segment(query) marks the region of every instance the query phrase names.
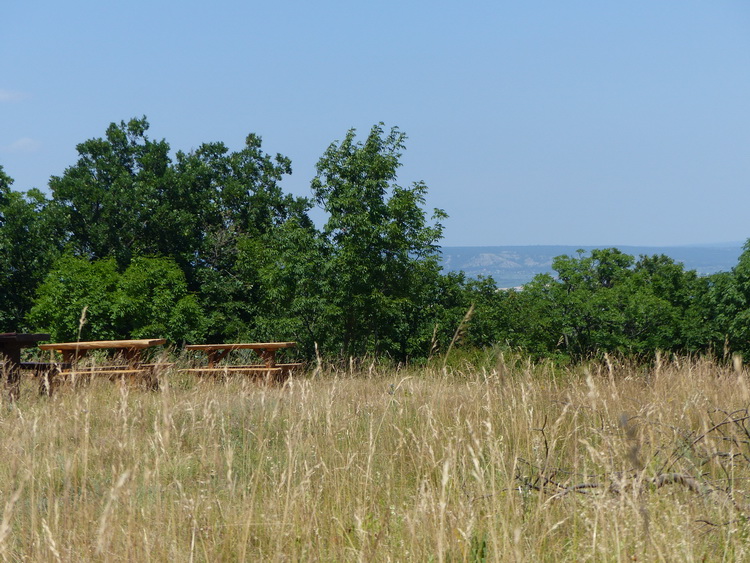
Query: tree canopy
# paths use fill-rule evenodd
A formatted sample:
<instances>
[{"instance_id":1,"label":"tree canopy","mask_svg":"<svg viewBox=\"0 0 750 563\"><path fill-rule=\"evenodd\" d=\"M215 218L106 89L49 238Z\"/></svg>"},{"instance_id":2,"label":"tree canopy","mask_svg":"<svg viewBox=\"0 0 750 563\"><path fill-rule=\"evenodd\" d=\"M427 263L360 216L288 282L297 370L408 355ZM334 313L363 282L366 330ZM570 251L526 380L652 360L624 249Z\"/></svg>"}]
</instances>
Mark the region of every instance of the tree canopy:
<instances>
[{"instance_id":1,"label":"tree canopy","mask_svg":"<svg viewBox=\"0 0 750 563\"><path fill-rule=\"evenodd\" d=\"M174 151L166 140L149 139L149 122L145 117L109 124L103 136L79 143L77 161L49 181L49 195L39 190L17 191L0 165L0 331L34 330L50 332L54 339L164 337L171 341L296 340L308 358L319 352L344 359L374 354L402 361L423 360L454 345L508 347L569 362L608 353L650 357L658 350L685 353L750 352L750 241L733 271L703 277L662 255L633 257L612 247L555 258L553 275L539 275L520 290L500 290L491 278L474 279L441 270L440 249L445 211L425 209L429 188L421 181L402 183L399 176L408 138L398 128L375 124L363 138L353 129L322 151L308 198L285 193L283 183L293 173L290 159L264 152L261 137L250 132L239 151L218 142L205 143L190 152ZM326 214L319 227L308 214L315 204Z\"/></svg>"},{"instance_id":2,"label":"tree canopy","mask_svg":"<svg viewBox=\"0 0 750 563\"><path fill-rule=\"evenodd\" d=\"M434 292L440 273L438 243L443 234L440 222L430 223L423 208L427 187L420 181L405 188L395 184L406 137L395 127L386 134L381 123L373 127L364 142L355 141L355 130L350 130L342 142L330 144L317 166L317 175L311 183L315 201L329 214L322 235L328 249L327 272L330 282L330 305L336 310L340 325L335 326L343 355L361 355L368 352L388 352L403 358L416 354L424 346L426 315L434 301ZM441 210L434 210L433 219L438 220L446 216Z\"/></svg>"}]
</instances>

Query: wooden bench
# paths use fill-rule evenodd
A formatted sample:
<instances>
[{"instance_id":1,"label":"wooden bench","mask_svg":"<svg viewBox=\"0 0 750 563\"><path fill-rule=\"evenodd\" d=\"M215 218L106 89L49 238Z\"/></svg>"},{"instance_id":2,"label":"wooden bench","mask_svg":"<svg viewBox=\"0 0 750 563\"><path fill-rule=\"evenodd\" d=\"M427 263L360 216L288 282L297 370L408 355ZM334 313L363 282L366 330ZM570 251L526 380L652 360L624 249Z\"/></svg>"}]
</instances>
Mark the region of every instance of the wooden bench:
<instances>
[{"instance_id":1,"label":"wooden bench","mask_svg":"<svg viewBox=\"0 0 750 563\"><path fill-rule=\"evenodd\" d=\"M49 388L48 394L61 385L68 382L74 384L81 381L90 381L94 379L103 377L111 381L118 381L124 384L135 385L151 390L159 389L159 372L150 367L129 368L125 366L109 366L105 369L97 366L92 368L82 367L59 371L54 375Z\"/></svg>"},{"instance_id":2,"label":"wooden bench","mask_svg":"<svg viewBox=\"0 0 750 563\"><path fill-rule=\"evenodd\" d=\"M186 372L200 376L219 376L242 375L254 375L267 380L271 380L275 382L282 382L289 377L292 371L301 367L302 363L286 363L282 364L277 364L273 367L269 367L262 365L227 365L212 367L203 367L187 369Z\"/></svg>"},{"instance_id":3,"label":"wooden bench","mask_svg":"<svg viewBox=\"0 0 750 563\"><path fill-rule=\"evenodd\" d=\"M54 389L62 383L68 381L74 382L79 376L90 378L98 376L104 376L111 380L118 380L122 382L139 383L151 389L158 388L158 372L172 365L164 363L141 363L141 350L166 343L164 339L141 339L139 340L102 341L48 344L40 346L41 349L56 351L61 353L67 365L52 376L47 383L47 392L51 394ZM93 350L106 350L114 350L120 355L124 357L125 363L112 365L95 365L89 366L81 365L80 360Z\"/></svg>"},{"instance_id":4,"label":"wooden bench","mask_svg":"<svg viewBox=\"0 0 750 563\"><path fill-rule=\"evenodd\" d=\"M56 369L70 369L71 365L72 364L63 362L59 363L55 362L21 362L20 365L21 370L32 372L34 376L38 376Z\"/></svg>"},{"instance_id":5,"label":"wooden bench","mask_svg":"<svg viewBox=\"0 0 750 563\"><path fill-rule=\"evenodd\" d=\"M174 366L174 363L161 362L157 363L142 363L134 365L125 365L121 364L113 365L103 365L81 366L72 367L70 364L62 364L65 372L75 371L79 373L88 373L94 375L108 375L117 372L123 372L128 373L134 371L160 373Z\"/></svg>"},{"instance_id":6,"label":"wooden bench","mask_svg":"<svg viewBox=\"0 0 750 563\"><path fill-rule=\"evenodd\" d=\"M270 343L240 343L189 345L184 348L188 350L199 351L207 355L208 365L189 369L185 372L203 376L253 375L265 380L280 383L287 379L294 370L301 367L302 363L276 363L276 354L278 350L296 346L296 342L272 342ZM238 365L220 364L232 350L253 350L260 358L263 364Z\"/></svg>"}]
</instances>

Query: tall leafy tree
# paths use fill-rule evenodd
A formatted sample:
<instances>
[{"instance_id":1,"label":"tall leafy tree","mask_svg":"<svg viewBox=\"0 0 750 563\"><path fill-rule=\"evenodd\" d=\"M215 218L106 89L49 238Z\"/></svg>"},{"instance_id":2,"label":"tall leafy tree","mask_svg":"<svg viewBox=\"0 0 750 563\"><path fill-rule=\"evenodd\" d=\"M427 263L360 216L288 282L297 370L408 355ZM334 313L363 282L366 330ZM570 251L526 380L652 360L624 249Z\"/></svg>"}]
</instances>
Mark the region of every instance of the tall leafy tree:
<instances>
[{"instance_id":1,"label":"tall leafy tree","mask_svg":"<svg viewBox=\"0 0 750 563\"><path fill-rule=\"evenodd\" d=\"M683 265L664 255L641 256L635 265L632 277L635 297L631 301L635 302L638 308L636 312L630 313L630 317L641 324L640 335L640 347L642 351L671 350L687 353L692 353L708 350L716 340L716 328L708 299L709 279L698 275L695 270L685 270Z\"/></svg>"},{"instance_id":2,"label":"tall leafy tree","mask_svg":"<svg viewBox=\"0 0 750 563\"><path fill-rule=\"evenodd\" d=\"M79 157L76 164L66 169L61 177L53 176L49 182L55 203L67 226L69 247L77 254L92 259L114 256L120 268L125 268L134 255L170 252L159 246L163 239L153 231L171 227L159 220L158 209L176 203L170 192L171 184L169 146L165 141L152 141L146 135L149 125L146 117L109 125L104 138L89 139L77 146Z\"/></svg>"},{"instance_id":3,"label":"tall leafy tree","mask_svg":"<svg viewBox=\"0 0 750 563\"><path fill-rule=\"evenodd\" d=\"M559 256L552 262L558 276L539 275L520 292L501 292L497 302L500 312L496 326L502 325L500 339L522 347L537 355L556 355L574 359L579 359L605 352L641 355L651 355L657 350L693 352L706 348L710 344L713 330L706 298L708 283L693 271L685 271L682 265L665 256L642 256L638 261L616 249L603 249L571 256Z\"/></svg>"},{"instance_id":4,"label":"tall leafy tree","mask_svg":"<svg viewBox=\"0 0 750 563\"><path fill-rule=\"evenodd\" d=\"M418 351L428 336L427 317L436 297L435 293L440 272L438 243L443 234L440 222L446 215L440 210L434 210L431 223L423 209L427 187L422 181L403 188L395 182L406 138L396 127L386 132L381 124L373 127L364 142L357 142L355 129L350 130L342 141L331 144L318 162L317 174L312 183L315 200L329 215L322 232L330 248L330 259L325 267L331 290L330 301L338 319L335 329L343 355L360 355L367 352L388 353L403 358Z\"/></svg>"},{"instance_id":5,"label":"tall leafy tree","mask_svg":"<svg viewBox=\"0 0 750 563\"><path fill-rule=\"evenodd\" d=\"M750 353L750 240L748 240L736 266L729 272L715 274L710 278L707 296L713 316L715 329L714 334L716 347L726 347L728 352L741 352L746 354Z\"/></svg>"},{"instance_id":6,"label":"tall leafy tree","mask_svg":"<svg viewBox=\"0 0 750 563\"><path fill-rule=\"evenodd\" d=\"M298 341L302 353L309 357L314 357L316 344L319 351L338 349L332 339L336 337L331 328L335 323L335 309L330 300L331 292L330 281L325 274L330 257L329 248L318 230L310 225L303 225L295 220L288 220L282 225L260 238L246 240L239 246L238 269L241 279L256 279L257 311L253 327L257 339L286 340L291 338Z\"/></svg>"},{"instance_id":7,"label":"tall leafy tree","mask_svg":"<svg viewBox=\"0 0 750 563\"><path fill-rule=\"evenodd\" d=\"M563 324L560 337L566 349L578 356L590 353L598 348L615 349L622 340L625 321L623 311L626 292L622 287L629 274L634 258L616 249L593 250L588 256L581 251L577 257L563 256L557 257L553 262L553 269L557 271L559 282L556 287L557 302L562 309Z\"/></svg>"},{"instance_id":8,"label":"tall leafy tree","mask_svg":"<svg viewBox=\"0 0 750 563\"><path fill-rule=\"evenodd\" d=\"M175 170L177 189L182 196L181 213L192 218L186 228L190 234L190 243L184 244L183 262L187 262L188 281L193 289L200 290L202 305L208 313L209 338L242 338L252 337L256 327L263 287L258 272L246 255L248 249L265 252L265 248L274 238L274 233L289 221L304 228L312 228L312 223L307 214L311 204L308 200L283 193L280 184L283 178L291 173L291 164L288 158L278 154L274 158L262 151L260 137L251 133L240 151L232 152L222 143L204 144L192 153L177 153Z\"/></svg>"},{"instance_id":9,"label":"tall leafy tree","mask_svg":"<svg viewBox=\"0 0 750 563\"><path fill-rule=\"evenodd\" d=\"M256 237L264 234L293 217L304 223L311 223L305 214L310 209L310 202L283 192L280 184L283 178L291 173L291 161L280 153L273 157L263 152L259 135L249 134L242 150L232 152L222 143L208 143L189 153L178 152L176 157L174 190L178 196L171 207L190 219L183 223L183 228L188 229L192 243L190 247L196 266L221 267L228 246L234 248L242 237Z\"/></svg>"},{"instance_id":10,"label":"tall leafy tree","mask_svg":"<svg viewBox=\"0 0 750 563\"><path fill-rule=\"evenodd\" d=\"M75 255L94 260L110 257L115 259L120 273L138 256L162 256L171 258L184 271L189 290L197 293L203 310L207 311L206 328L209 338L234 338L251 336L258 311L260 284L255 273L245 270L240 273L238 262L241 247L251 247L292 218L299 225L312 226L307 214L311 202L283 193L280 183L283 177L291 173L291 162L282 155L271 156L262 151L260 136L249 134L242 149L232 152L222 143L207 143L188 153L178 152L172 163L168 142L151 140L147 135L149 124L145 117L109 125L104 137L91 139L78 145L78 162L50 181L56 215L65 226L68 246Z\"/></svg>"},{"instance_id":11,"label":"tall leafy tree","mask_svg":"<svg viewBox=\"0 0 750 563\"><path fill-rule=\"evenodd\" d=\"M54 222L48 208L49 202L41 191L34 189L24 193L11 190L12 179L6 174L0 165L0 331L19 331L26 328L25 317L32 305L35 290L51 267L59 248Z\"/></svg>"}]
</instances>

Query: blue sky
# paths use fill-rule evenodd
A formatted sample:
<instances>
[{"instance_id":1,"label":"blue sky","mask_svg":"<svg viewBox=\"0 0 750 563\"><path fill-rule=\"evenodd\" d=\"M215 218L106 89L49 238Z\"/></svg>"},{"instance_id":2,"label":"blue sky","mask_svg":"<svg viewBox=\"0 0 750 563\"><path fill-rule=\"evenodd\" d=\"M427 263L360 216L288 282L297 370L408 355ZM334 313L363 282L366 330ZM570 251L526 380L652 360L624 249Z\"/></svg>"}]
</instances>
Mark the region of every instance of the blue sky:
<instances>
[{"instance_id":1,"label":"blue sky","mask_svg":"<svg viewBox=\"0 0 750 563\"><path fill-rule=\"evenodd\" d=\"M204 142L221 141L238 150L249 132L261 134L265 151L290 156L295 173L283 183L286 190L307 197L316 162L328 145L354 126L363 137L375 122L398 127L409 136L398 183L424 180L430 188L427 205L448 211L444 245L673 245L743 241L750 236L750 1L479 1L475 2L407 1L355 2L278 0L274 2L165 0L95 1L6 0L0 8L0 163L15 181L14 189L45 188L48 180L76 161L76 143L103 135L108 123L147 115L152 138L166 139L174 150L190 151Z\"/></svg>"}]
</instances>

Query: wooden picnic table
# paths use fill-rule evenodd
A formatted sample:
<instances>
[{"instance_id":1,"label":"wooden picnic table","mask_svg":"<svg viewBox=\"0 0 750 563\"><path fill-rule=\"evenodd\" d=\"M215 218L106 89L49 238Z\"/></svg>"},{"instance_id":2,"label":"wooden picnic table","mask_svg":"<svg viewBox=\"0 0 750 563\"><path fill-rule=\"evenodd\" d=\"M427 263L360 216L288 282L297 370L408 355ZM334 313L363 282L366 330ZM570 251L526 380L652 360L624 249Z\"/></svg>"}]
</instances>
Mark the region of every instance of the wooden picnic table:
<instances>
[{"instance_id":1,"label":"wooden picnic table","mask_svg":"<svg viewBox=\"0 0 750 563\"><path fill-rule=\"evenodd\" d=\"M64 361L72 363L78 361L87 355L89 351L96 350L110 349L119 351L130 365L139 365L141 357L141 352L145 349L166 343L166 339L138 339L134 340L119 340L99 341L56 343L40 345L39 348L43 350L57 351L62 354Z\"/></svg>"},{"instance_id":2,"label":"wooden picnic table","mask_svg":"<svg viewBox=\"0 0 750 563\"><path fill-rule=\"evenodd\" d=\"M263 343L234 343L185 345L185 350L199 351L207 354L208 366L190 369L187 371L199 374L215 374L244 373L259 374L281 380L288 376L293 370L299 367L301 363L287 363L277 364L276 355L280 349L296 347L296 342L267 342ZM263 364L243 365L218 365L221 361L225 359L231 351L249 349L255 351Z\"/></svg>"},{"instance_id":3,"label":"wooden picnic table","mask_svg":"<svg viewBox=\"0 0 750 563\"><path fill-rule=\"evenodd\" d=\"M31 368L31 363L24 364L21 360L21 349L33 347L37 346L38 342L50 339L50 335L45 333L21 333L11 332L9 333L0 333L0 356L5 356L6 362L7 382L11 400L17 399L20 393L20 370L25 367Z\"/></svg>"},{"instance_id":4,"label":"wooden picnic table","mask_svg":"<svg viewBox=\"0 0 750 563\"><path fill-rule=\"evenodd\" d=\"M129 340L112 340L56 343L40 345L39 349L62 353L64 362L70 365L69 369L59 373L63 378L77 374L105 375L110 377L131 378L146 376L150 376L150 382L152 386L156 384L154 371L158 364L143 364L142 359L142 352L146 349L165 344L166 339L133 339ZM97 350L113 350L125 360L125 365L103 365L80 368L77 364L91 352Z\"/></svg>"}]
</instances>

